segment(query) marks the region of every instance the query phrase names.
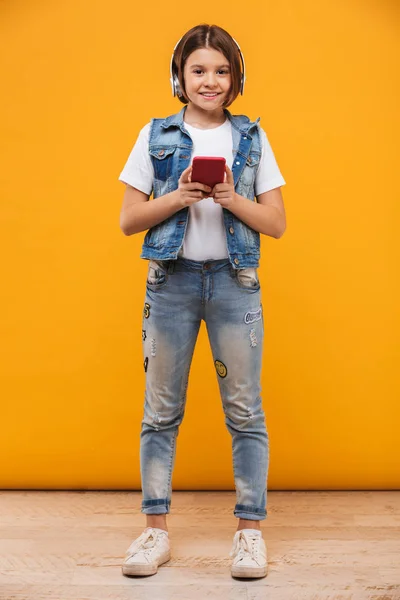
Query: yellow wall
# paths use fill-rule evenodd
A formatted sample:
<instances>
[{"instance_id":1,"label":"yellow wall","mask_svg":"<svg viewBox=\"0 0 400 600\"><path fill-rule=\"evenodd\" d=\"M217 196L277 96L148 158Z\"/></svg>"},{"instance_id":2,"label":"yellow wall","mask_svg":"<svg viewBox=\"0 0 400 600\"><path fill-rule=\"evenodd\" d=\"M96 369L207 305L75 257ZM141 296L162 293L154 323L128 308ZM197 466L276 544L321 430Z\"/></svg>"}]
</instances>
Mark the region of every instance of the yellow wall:
<instances>
[{"instance_id":1,"label":"yellow wall","mask_svg":"<svg viewBox=\"0 0 400 600\"><path fill-rule=\"evenodd\" d=\"M138 258L143 236L124 237L118 226L124 185L117 180L140 129L152 116L167 116L183 107L169 92L169 61L173 45L186 30L202 21L219 24L232 33L244 51L248 75L246 94L232 105L231 112L260 116L288 185L283 188L288 226L282 239L263 238L261 275L265 324L263 396L270 438L269 489L397 488L400 484L399 411L399 179L398 175L399 117L399 10L394 1L260 2L249 7L241 2L146 2L25 2L14 0L0 3L1 235L2 254L1 333L1 387L0 486L6 488L136 488L140 487L139 444L144 388L141 324L147 262ZM179 434L174 489L232 489L231 442L224 421L211 354L202 328L192 367L186 415Z\"/></svg>"}]
</instances>

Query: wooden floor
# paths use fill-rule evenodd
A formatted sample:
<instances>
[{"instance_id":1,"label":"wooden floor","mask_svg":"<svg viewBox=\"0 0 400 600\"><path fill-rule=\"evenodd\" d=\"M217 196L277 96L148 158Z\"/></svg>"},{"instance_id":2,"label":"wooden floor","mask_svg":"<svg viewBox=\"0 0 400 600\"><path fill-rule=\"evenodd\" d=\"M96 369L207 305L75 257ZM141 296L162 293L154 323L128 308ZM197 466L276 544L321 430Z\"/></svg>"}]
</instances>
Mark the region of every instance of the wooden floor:
<instances>
[{"instance_id":1,"label":"wooden floor","mask_svg":"<svg viewBox=\"0 0 400 600\"><path fill-rule=\"evenodd\" d=\"M109 600L205 600L215 598L229 600L400 600L400 492L268 492L268 518L261 523L267 546L269 570L266 578L252 581L233 579L230 574L230 550L237 523L232 511L235 501L235 492L173 492L172 510L168 520L173 558L153 576L145 578L129 578L122 575L120 567L125 551L133 539L141 533L145 525L145 517L140 511L141 492L96 492L0 491L0 599Z\"/></svg>"}]
</instances>

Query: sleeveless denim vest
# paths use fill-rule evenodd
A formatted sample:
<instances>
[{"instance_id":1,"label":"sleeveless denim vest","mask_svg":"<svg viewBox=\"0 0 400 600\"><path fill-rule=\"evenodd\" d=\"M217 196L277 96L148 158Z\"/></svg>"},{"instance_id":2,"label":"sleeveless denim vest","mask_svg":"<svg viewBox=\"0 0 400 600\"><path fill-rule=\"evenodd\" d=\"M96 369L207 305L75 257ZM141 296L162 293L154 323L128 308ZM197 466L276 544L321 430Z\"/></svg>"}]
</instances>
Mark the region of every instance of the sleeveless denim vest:
<instances>
[{"instance_id":1,"label":"sleeveless denim vest","mask_svg":"<svg viewBox=\"0 0 400 600\"><path fill-rule=\"evenodd\" d=\"M179 112L166 118L156 118L151 120L149 143L149 151L154 170L153 198L158 197L178 189L180 176L190 163L193 146L192 140L184 125L183 117L186 105ZM261 156L261 138L258 124L260 116L253 123L246 115L233 115L225 108L225 114L231 122L234 160L232 166L235 190L238 194L247 198L255 202L254 183ZM182 247L188 219L189 208L185 207L149 230L146 234L142 247L141 258L160 260L177 259L179 251ZM248 226L227 209L223 208L223 213L229 259L234 269L259 266L260 248L260 234Z\"/></svg>"}]
</instances>

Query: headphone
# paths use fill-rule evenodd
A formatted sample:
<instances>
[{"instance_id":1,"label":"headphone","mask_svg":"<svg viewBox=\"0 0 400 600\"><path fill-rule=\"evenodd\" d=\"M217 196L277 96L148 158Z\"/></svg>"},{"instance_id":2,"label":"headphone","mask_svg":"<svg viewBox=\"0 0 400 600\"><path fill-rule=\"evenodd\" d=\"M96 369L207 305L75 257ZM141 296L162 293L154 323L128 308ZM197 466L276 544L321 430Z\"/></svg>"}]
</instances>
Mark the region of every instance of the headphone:
<instances>
[{"instance_id":1,"label":"headphone","mask_svg":"<svg viewBox=\"0 0 400 600\"><path fill-rule=\"evenodd\" d=\"M170 66L170 80L172 91L173 96L182 95L182 93L178 77L176 73L173 73L173 62L176 49L180 42L182 38L181 37L175 46L171 57ZM246 78L245 69L245 63L244 58L238 43L235 39L231 36L236 45L238 49L241 61L242 69L240 87L240 94L243 95L244 90L244 86Z\"/></svg>"}]
</instances>

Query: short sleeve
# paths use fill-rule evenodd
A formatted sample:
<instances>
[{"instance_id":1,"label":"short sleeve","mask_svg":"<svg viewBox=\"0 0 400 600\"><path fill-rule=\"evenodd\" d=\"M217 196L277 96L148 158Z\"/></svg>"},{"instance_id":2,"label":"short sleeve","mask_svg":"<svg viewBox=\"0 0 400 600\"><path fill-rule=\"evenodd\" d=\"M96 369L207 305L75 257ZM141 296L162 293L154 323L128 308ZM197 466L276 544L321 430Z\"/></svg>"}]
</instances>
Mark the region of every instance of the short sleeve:
<instances>
[{"instance_id":1,"label":"short sleeve","mask_svg":"<svg viewBox=\"0 0 400 600\"><path fill-rule=\"evenodd\" d=\"M286 183L280 171L272 149L265 131L260 127L262 147L262 153L255 181L255 195L257 196L263 193L286 184Z\"/></svg>"},{"instance_id":2,"label":"short sleeve","mask_svg":"<svg viewBox=\"0 0 400 600\"><path fill-rule=\"evenodd\" d=\"M153 189L154 171L148 149L148 145L150 128L150 123L147 123L140 131L136 142L131 151L127 161L118 179L123 182L132 186L149 195L150 195Z\"/></svg>"}]
</instances>

